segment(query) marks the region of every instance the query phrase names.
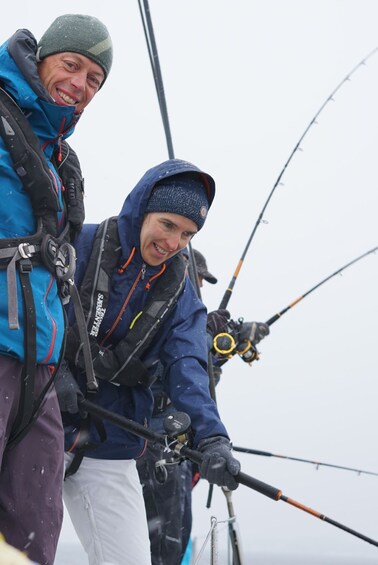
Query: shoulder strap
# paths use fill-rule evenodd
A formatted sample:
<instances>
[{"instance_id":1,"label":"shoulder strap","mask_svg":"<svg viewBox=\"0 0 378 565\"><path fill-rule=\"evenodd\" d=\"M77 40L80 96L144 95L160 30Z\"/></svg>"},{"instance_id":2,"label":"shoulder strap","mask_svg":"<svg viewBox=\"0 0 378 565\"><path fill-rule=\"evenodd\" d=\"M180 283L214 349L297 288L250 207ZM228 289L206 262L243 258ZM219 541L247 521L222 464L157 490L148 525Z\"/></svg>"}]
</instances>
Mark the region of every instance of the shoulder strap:
<instances>
[{"instance_id":1,"label":"shoulder strap","mask_svg":"<svg viewBox=\"0 0 378 565\"><path fill-rule=\"evenodd\" d=\"M80 296L87 322L88 333L92 337L97 337L101 323L105 314L109 300L111 276L113 271L119 263L121 250L118 234L116 217L111 217L100 224L97 230L93 244L91 255L88 264L80 289Z\"/></svg>"},{"instance_id":2,"label":"shoulder strap","mask_svg":"<svg viewBox=\"0 0 378 565\"><path fill-rule=\"evenodd\" d=\"M55 189L53 174L49 167L39 141L21 110L13 100L4 90L0 87L0 133L11 156L15 170L22 182L25 190L30 198L35 216L42 219L44 231L53 236L58 236L57 212L61 210L57 193Z\"/></svg>"},{"instance_id":3,"label":"shoulder strap","mask_svg":"<svg viewBox=\"0 0 378 565\"><path fill-rule=\"evenodd\" d=\"M66 140L62 140L59 150L59 158L55 153L53 159L54 165L62 181L63 187L63 196L66 207L67 222L70 227L70 240L73 241L75 235L81 231L85 219L84 200L84 179L82 175L80 163L76 153Z\"/></svg>"}]
</instances>

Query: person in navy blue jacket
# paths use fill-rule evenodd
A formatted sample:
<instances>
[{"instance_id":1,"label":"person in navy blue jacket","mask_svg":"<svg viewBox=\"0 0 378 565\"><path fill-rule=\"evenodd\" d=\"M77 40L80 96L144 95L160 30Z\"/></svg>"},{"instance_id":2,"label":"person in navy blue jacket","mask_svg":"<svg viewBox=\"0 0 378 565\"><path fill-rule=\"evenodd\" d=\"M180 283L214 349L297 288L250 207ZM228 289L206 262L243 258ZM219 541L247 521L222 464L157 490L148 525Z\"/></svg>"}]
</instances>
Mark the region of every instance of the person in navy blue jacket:
<instances>
[{"instance_id":1,"label":"person in navy blue jacket","mask_svg":"<svg viewBox=\"0 0 378 565\"><path fill-rule=\"evenodd\" d=\"M119 216L99 225L85 225L75 243L77 258L76 282L80 292L92 346L93 364L100 390L90 397L103 407L148 426L152 415L153 401L151 386L157 375L177 410L187 413L191 419L194 447L203 453L203 462L200 468L201 475L211 482L234 489L239 485L235 478L241 466L233 456L229 437L210 394L207 370L206 308L198 298L187 274L187 262L180 253L203 226L215 193L215 184L212 177L185 160L173 159L149 169L127 197ZM56 384L65 426L68 474L64 484L64 499L75 528L92 565L108 562L121 565L147 565L151 563L147 522L141 486L134 460L142 455L145 447L143 440L108 422L99 423L80 417L78 401L86 392L86 376L83 371L81 345L76 326L72 324L68 335L65 366L62 370Z\"/></svg>"},{"instance_id":2,"label":"person in navy blue jacket","mask_svg":"<svg viewBox=\"0 0 378 565\"><path fill-rule=\"evenodd\" d=\"M96 18L84 15L69 14L57 17L38 42L29 30L20 29L0 46L0 98L1 102L0 143L0 384L0 531L8 542L42 565L52 565L63 518L62 477L64 470L63 431L57 398L52 387L53 369L57 367L61 356L65 330L61 286L55 260L63 240L68 250L69 212L60 170L65 141L73 132L85 109L106 80L112 61L112 44L106 27ZM70 187L69 195L76 200L75 189L81 190L81 176L77 186ZM58 154L58 164L54 164L54 154Z\"/></svg>"}]
</instances>

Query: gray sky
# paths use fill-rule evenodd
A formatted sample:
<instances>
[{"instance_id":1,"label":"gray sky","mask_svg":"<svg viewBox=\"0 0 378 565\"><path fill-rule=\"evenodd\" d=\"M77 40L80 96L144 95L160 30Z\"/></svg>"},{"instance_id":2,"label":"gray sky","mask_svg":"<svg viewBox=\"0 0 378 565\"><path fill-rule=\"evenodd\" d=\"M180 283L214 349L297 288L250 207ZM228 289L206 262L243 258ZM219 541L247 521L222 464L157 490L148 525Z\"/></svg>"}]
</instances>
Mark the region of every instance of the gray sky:
<instances>
[{"instance_id":1,"label":"gray sky","mask_svg":"<svg viewBox=\"0 0 378 565\"><path fill-rule=\"evenodd\" d=\"M341 80L377 46L378 1L374 0L149 0L160 58L176 156L193 162L214 176L218 192L206 226L192 243L208 257L209 268L219 279L218 286L205 285L203 297L210 310L217 308L262 207L288 157L316 112ZM370 255L314 292L272 326L270 336L260 344L261 360L250 367L236 357L227 364L216 394L220 412L236 445L378 472L377 431L377 295L378 255ZM376 156L378 141L378 53L362 66L327 105L295 155L269 205L243 265L229 305L233 319L266 320L331 273L378 244L376 221L378 203ZM71 140L80 157L86 180L87 221L94 223L118 212L127 193L147 169L168 157L137 1L113 2L66 0L60 10L56 3L39 2L38 16L34 3L13 1L2 19L2 41L20 27L30 28L38 39L52 20L63 12L90 13L105 21L113 37L115 62L106 85L86 111ZM283 493L368 536L378 540L378 478L274 459L242 454L242 471L282 489ZM245 550L299 552L309 555L346 554L362 559L377 557L377 549L282 502L274 502L242 486L232 495ZM225 500L217 488L211 510L205 510L207 487L205 481L194 490L194 535L205 537L213 514L221 521L228 515ZM62 533L63 542L73 537L68 519Z\"/></svg>"}]
</instances>

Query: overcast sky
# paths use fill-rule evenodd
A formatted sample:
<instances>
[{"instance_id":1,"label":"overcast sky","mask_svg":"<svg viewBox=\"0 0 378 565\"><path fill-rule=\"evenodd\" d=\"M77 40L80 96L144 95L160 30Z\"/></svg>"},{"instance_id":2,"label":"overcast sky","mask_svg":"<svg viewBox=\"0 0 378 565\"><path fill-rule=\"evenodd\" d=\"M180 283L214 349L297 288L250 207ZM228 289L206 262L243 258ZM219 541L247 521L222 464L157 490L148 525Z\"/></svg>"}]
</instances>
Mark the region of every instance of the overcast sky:
<instances>
[{"instance_id":1,"label":"overcast sky","mask_svg":"<svg viewBox=\"0 0 378 565\"><path fill-rule=\"evenodd\" d=\"M266 199L293 148L327 97L358 63L378 47L378 1L365 0L149 0L160 59L176 157L191 161L214 176L218 191L206 225L192 243L207 256L209 268L219 279L217 286L205 285L203 297L210 310L217 308ZM226 366L217 393L219 409L235 445L378 472L377 431L378 254L369 256L317 289L272 326L270 335L260 345L261 359L251 367L234 357ZM317 125L311 127L271 200L249 250L228 306L233 318L264 321L352 259L377 246L378 52L354 73L320 114ZM39 38L53 18L65 12L90 13L105 21L113 38L115 55L113 69L104 87L86 111L70 142L80 155L86 181L87 222L96 222L118 213L126 195L148 168L168 157L137 1L111 2L67 0L60 6L53 2L35 2L9 2L2 18L3 41L18 28L27 27ZM378 478L275 459L241 454L242 471L282 489L283 493L378 541ZM344 554L355 556L357 564L378 557L377 549L282 502L274 502L242 486L232 495L245 550L299 552L305 555ZM205 510L207 487L204 482L195 489L194 536L206 536L211 514L222 520L228 515L224 496L217 488L211 510ZM61 534L63 543L73 537L68 519Z\"/></svg>"}]
</instances>

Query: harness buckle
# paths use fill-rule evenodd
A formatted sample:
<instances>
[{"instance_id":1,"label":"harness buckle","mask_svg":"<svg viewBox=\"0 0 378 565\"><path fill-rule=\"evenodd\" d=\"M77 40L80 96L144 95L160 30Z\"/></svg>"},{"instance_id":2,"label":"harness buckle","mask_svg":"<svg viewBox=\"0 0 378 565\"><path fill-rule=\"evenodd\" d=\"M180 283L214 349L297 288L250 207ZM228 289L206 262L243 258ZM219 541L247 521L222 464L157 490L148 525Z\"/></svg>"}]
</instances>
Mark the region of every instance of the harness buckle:
<instances>
[{"instance_id":1,"label":"harness buckle","mask_svg":"<svg viewBox=\"0 0 378 565\"><path fill-rule=\"evenodd\" d=\"M162 414L168 407L171 403L171 401L168 396L165 392L160 392L155 395L154 394L154 399L153 416L157 416L158 414Z\"/></svg>"},{"instance_id":2,"label":"harness buckle","mask_svg":"<svg viewBox=\"0 0 378 565\"><path fill-rule=\"evenodd\" d=\"M36 252L36 246L31 244L27 242L25 242L18 245L18 251L20 255L23 259L30 259Z\"/></svg>"},{"instance_id":3,"label":"harness buckle","mask_svg":"<svg viewBox=\"0 0 378 565\"><path fill-rule=\"evenodd\" d=\"M41 257L44 264L51 273L53 273L60 282L64 282L73 279L76 266L76 255L73 246L66 242L60 244L56 239L49 235L47 235L42 239L41 252Z\"/></svg>"},{"instance_id":4,"label":"harness buckle","mask_svg":"<svg viewBox=\"0 0 378 565\"><path fill-rule=\"evenodd\" d=\"M55 261L55 265L56 275L58 280L65 281L69 281L73 279L75 273L76 265L76 253L74 247L66 242L59 246L57 251L57 255Z\"/></svg>"}]
</instances>

